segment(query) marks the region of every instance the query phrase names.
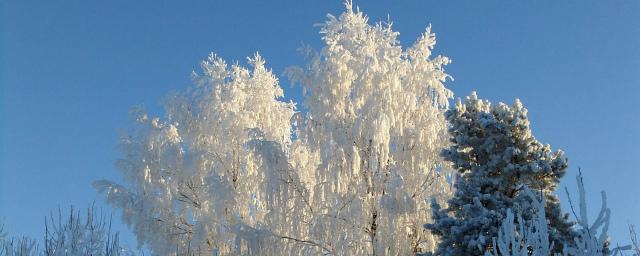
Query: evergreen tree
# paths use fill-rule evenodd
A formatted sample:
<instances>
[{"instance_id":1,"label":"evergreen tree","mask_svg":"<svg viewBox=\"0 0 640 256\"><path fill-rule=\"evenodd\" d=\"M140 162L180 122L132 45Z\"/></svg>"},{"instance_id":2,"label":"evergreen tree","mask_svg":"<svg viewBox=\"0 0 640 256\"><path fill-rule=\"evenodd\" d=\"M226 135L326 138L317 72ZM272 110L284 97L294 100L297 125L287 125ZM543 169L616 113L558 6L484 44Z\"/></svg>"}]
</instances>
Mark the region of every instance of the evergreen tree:
<instances>
[{"instance_id":1,"label":"evergreen tree","mask_svg":"<svg viewBox=\"0 0 640 256\"><path fill-rule=\"evenodd\" d=\"M568 214L562 214L554 192L560 179L566 173L567 161L562 151L552 152L550 146L541 144L532 135L527 116L527 110L518 99L511 108L502 103L492 106L488 101L479 99L474 91L463 103L459 101L454 108L446 112L446 117L450 124L451 146L443 151L442 156L453 164L459 175L454 185L454 196L448 200L448 208L441 208L436 201L432 204L434 222L424 226L442 239L434 254L438 255L481 255L491 247L491 237L496 237L501 223L510 208L522 213L524 222L530 222L534 214L530 199L524 196L522 190L525 185L546 199L545 213L549 223L549 238L555 245L554 250L561 250L562 246L573 241L572 223L568 219Z\"/></svg>"}]
</instances>

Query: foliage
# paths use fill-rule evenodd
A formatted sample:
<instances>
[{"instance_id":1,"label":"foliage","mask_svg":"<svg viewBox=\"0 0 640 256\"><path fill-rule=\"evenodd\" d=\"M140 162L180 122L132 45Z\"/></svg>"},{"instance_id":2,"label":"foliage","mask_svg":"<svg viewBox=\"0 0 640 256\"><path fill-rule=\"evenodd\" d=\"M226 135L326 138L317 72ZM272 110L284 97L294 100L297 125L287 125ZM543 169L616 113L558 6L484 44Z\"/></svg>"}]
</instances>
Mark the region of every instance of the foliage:
<instances>
[{"instance_id":1,"label":"foliage","mask_svg":"<svg viewBox=\"0 0 640 256\"><path fill-rule=\"evenodd\" d=\"M424 226L442 239L435 253L437 255L482 255L492 244L487 238L497 236L500 224L507 215L507 209L512 208L521 212L525 222L529 222L534 216L521 189L526 185L546 197L546 215L549 222L549 237L556 246L555 251L562 250L562 245L571 244L574 235L567 215L561 214L557 197L554 193L557 184L566 171L567 161L562 151L552 152L550 146L541 144L532 135L527 116L527 110L518 99L511 107L501 103L492 106L488 101L479 99L474 91L463 103L459 100L455 107L445 113L450 124L451 146L443 150L443 157L452 163L459 175L454 184L455 192L452 198L448 200L448 208L441 209L437 202L434 202L434 221Z\"/></svg>"},{"instance_id":2,"label":"foliage","mask_svg":"<svg viewBox=\"0 0 640 256\"><path fill-rule=\"evenodd\" d=\"M611 249L607 234L610 212L606 205L606 195L602 191L602 207L595 221L589 225L582 176L578 176L580 214L573 223L561 210L555 191L568 166L563 151L555 151L536 140L531 131L526 109L518 99L512 106L479 99L475 92L449 110L449 100L454 94L443 85L450 76L443 69L451 61L446 57L432 55L436 40L429 26L411 47L403 49L390 23L370 24L368 18L348 1L345 12L337 17L330 15L320 27L324 47L318 51L303 46L307 62L305 67L289 67L285 72L292 83L302 87L304 112L298 109L295 102L283 102L284 92L278 80L259 53L248 59L249 67L230 65L213 53L201 62L201 72L192 74L194 86L184 91L170 94L165 102L163 117L151 117L141 108L132 109L133 128L119 141L123 157L116 164L124 183L96 180L93 185L115 207L122 211L123 220L135 233L139 246L147 248L155 255L429 255L541 256L614 255L631 249L640 256L640 247L634 227L630 227L633 245ZM119 244L118 233L112 233L110 222L89 207L85 219L72 209L68 218L45 218L44 248L31 238L9 238L0 224L0 256L27 255L127 255L132 253Z\"/></svg>"},{"instance_id":3,"label":"foliage","mask_svg":"<svg viewBox=\"0 0 640 256\"><path fill-rule=\"evenodd\" d=\"M265 61L258 55L248 60L252 68L229 66L214 54L201 64L202 74L194 75L195 87L184 92L171 95L167 101L163 118L151 118L141 111L135 111L135 129L121 140L123 159L117 163L126 184L98 180L94 186L106 195L108 201L123 212L124 221L134 230L140 245L147 245L155 254L166 255L172 253L201 255L219 254L288 255L328 254L347 255L405 255L432 249L436 240L422 228L422 222L430 219L429 200L434 199L442 202L450 195L449 170L438 154L446 142L446 122L443 115L452 93L442 85L447 77L442 68L450 61L442 56L430 57L436 38L429 28L407 51L402 49L390 24L369 25L367 17L348 2L346 11L338 17L329 15L321 30L325 46L321 51L305 50L309 61L307 67L291 67L286 72L292 80L304 88L306 113L297 112L294 104L279 101L283 94L277 79L265 66Z\"/></svg>"}]
</instances>

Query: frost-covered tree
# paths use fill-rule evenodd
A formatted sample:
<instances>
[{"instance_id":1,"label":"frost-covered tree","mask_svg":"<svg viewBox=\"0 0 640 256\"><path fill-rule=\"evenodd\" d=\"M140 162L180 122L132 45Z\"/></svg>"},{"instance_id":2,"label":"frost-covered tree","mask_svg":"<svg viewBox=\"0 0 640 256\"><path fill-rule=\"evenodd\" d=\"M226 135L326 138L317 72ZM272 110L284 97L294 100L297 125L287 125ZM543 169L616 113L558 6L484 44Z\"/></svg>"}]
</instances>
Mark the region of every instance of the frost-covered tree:
<instances>
[{"instance_id":1,"label":"frost-covered tree","mask_svg":"<svg viewBox=\"0 0 640 256\"><path fill-rule=\"evenodd\" d=\"M308 188L314 212L323 213L314 217L312 228L324 244L331 244L336 251L349 254L390 255L404 255L422 251L433 246L434 240L424 232L420 219L430 219L428 200L448 198L450 185L445 179L448 174L438 154L446 142L446 123L443 113L452 94L443 84L447 76L442 69L450 60L442 56L431 57L436 38L429 28L406 52L402 49L397 40L398 33L393 31L390 24L370 26L361 12L354 12L348 3L347 11L338 18L331 16L321 29L326 46L318 53L308 51L310 62L306 68L292 68L288 72L292 80L302 85L306 95L304 103L308 111L297 118L297 140L292 147L294 164Z\"/></svg>"},{"instance_id":2,"label":"frost-covered tree","mask_svg":"<svg viewBox=\"0 0 640 256\"><path fill-rule=\"evenodd\" d=\"M39 255L38 247L36 241L30 238L26 237L9 237L9 235L4 232L4 224L0 222L0 256L35 256Z\"/></svg>"},{"instance_id":3,"label":"frost-covered tree","mask_svg":"<svg viewBox=\"0 0 640 256\"><path fill-rule=\"evenodd\" d=\"M291 143L291 126L289 121L294 113L294 105L276 100L284 94L275 76L265 68L263 59L258 55L250 60L252 70L235 65L228 67L224 61L214 54L202 63L203 74L194 76L196 87L186 92L170 96L166 105L166 121L150 117L138 110L134 113L136 126L132 133L122 138L121 143L125 156L116 164L130 187L104 181L97 181L94 186L106 192L109 202L122 209L124 221L132 227L140 244L147 244L156 254L165 255L171 252L182 254L209 254L214 249L224 253L255 254L262 244L274 244L269 238L282 234L297 233L300 219L296 219L303 205L304 191L295 172L291 170L284 151Z\"/></svg>"},{"instance_id":4,"label":"frost-covered tree","mask_svg":"<svg viewBox=\"0 0 640 256\"><path fill-rule=\"evenodd\" d=\"M546 199L546 215L549 222L549 235L557 250L561 250L563 245L572 243L574 234L567 214L562 214L557 197L554 193L559 180L565 173L567 162L562 151L552 152L550 146L541 144L532 135L527 116L527 110L518 99L512 107L501 103L493 106L487 101L479 99L475 92L466 98L465 103L458 101L455 107L445 114L450 124L449 132L452 139L452 145L443 151L443 156L457 169L459 176L454 185L455 191L446 208L442 208L434 201L434 221L424 226L442 239L435 253L437 255L481 255L492 246L490 238L498 235L500 225L507 215L507 208L521 212L524 221L529 222L534 215L526 205L527 198L522 195L522 187L526 186L544 195Z\"/></svg>"},{"instance_id":5,"label":"frost-covered tree","mask_svg":"<svg viewBox=\"0 0 640 256\"><path fill-rule=\"evenodd\" d=\"M633 251L635 256L640 256L640 241L638 237L635 225L629 225L629 230L631 242L632 249Z\"/></svg>"},{"instance_id":6,"label":"frost-covered tree","mask_svg":"<svg viewBox=\"0 0 640 256\"><path fill-rule=\"evenodd\" d=\"M429 28L410 48L403 50L390 24L369 24L366 16L347 2L347 11L338 17L329 15L321 30L325 46L319 51L307 50L309 61L306 67L292 67L286 71L292 81L301 85L305 91L304 112L297 112L294 104L280 101L283 94L277 79L265 66L265 62L258 54L249 61L252 67L230 66L213 54L202 63L202 74L194 75L195 87L168 97L163 118L153 118L141 111L135 111L135 128L120 141L124 157L116 164L126 183L120 184L108 181L96 181L95 186L106 195L108 201L122 210L124 221L134 230L140 245L146 245L157 255L180 254L207 255L214 253L252 255L407 255L430 250L435 246L435 239L422 228L422 223L430 218L430 200L443 202L450 194L449 169L438 154L447 142L444 113L452 93L442 85L447 77L442 67L450 61L442 56L431 57L436 38Z\"/></svg>"},{"instance_id":7,"label":"frost-covered tree","mask_svg":"<svg viewBox=\"0 0 640 256\"><path fill-rule=\"evenodd\" d=\"M507 209L506 217L503 220L498 232L498 236L491 239L492 244L491 249L485 251L485 256L546 256L553 255L553 243L549 239L548 225L545 213L546 199L537 195L526 186L522 187L522 194L529 200L528 209L532 214L530 222L525 222L520 212L514 213L512 209Z\"/></svg>"},{"instance_id":8,"label":"frost-covered tree","mask_svg":"<svg viewBox=\"0 0 640 256\"><path fill-rule=\"evenodd\" d=\"M118 232L112 232L111 227L110 218L108 222L104 215L96 215L93 208L88 208L84 218L80 215L80 211L74 211L72 207L68 217L63 217L60 211L57 216L51 215L45 219L45 225L44 246L39 245L36 240L28 237L18 237L10 238L7 234L3 233L3 227L0 223L0 256L37 256L39 255L48 256L86 255L101 256L108 256L131 255L130 251L120 245Z\"/></svg>"},{"instance_id":9,"label":"frost-covered tree","mask_svg":"<svg viewBox=\"0 0 640 256\"><path fill-rule=\"evenodd\" d=\"M128 255L129 251L120 245L119 240L119 233L111 231L111 219L107 219L104 215L96 215L94 207L88 208L84 218L80 215L80 211L74 211L72 207L69 216L63 219L62 215L59 211L57 221L51 214L45 222L45 238L44 255L51 256L82 255L109 256Z\"/></svg>"},{"instance_id":10,"label":"frost-covered tree","mask_svg":"<svg viewBox=\"0 0 640 256\"><path fill-rule=\"evenodd\" d=\"M507 216L503 221L499 230L498 236L493 238L493 248L485 252L485 256L546 256L550 255L565 256L592 256L623 255L623 251L632 250L631 246L618 247L611 249L609 238L607 234L611 212L606 203L606 194L602 191L602 206L595 221L590 224L588 218L584 185L581 174L577 174L576 178L579 192L579 216L574 212L577 222L576 232L573 245L564 245L562 252L553 252L553 246L549 243L550 239L547 225L548 221L545 215L545 198L537 196L525 186L522 193L527 196L534 213L530 222L525 223L521 213L517 213L517 222L514 218L514 214L511 209L507 209Z\"/></svg>"}]
</instances>

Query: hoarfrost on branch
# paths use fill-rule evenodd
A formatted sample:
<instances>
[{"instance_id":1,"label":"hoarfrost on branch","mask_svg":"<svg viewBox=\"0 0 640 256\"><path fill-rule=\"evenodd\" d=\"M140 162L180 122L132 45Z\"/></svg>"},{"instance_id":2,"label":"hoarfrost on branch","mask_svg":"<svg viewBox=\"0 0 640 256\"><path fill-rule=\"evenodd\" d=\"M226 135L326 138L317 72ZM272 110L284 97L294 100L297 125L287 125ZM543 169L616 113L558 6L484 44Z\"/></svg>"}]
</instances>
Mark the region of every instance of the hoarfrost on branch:
<instances>
[{"instance_id":1,"label":"hoarfrost on branch","mask_svg":"<svg viewBox=\"0 0 640 256\"><path fill-rule=\"evenodd\" d=\"M308 49L308 66L289 68L286 72L291 80L303 87L305 112L299 112L294 103L282 102L283 90L259 54L249 60L250 68L227 64L214 54L203 62L201 74L194 74L195 87L168 97L163 118L150 118L141 110L135 111L135 129L121 140L123 156L117 165L126 183L122 184L102 180L95 183L96 188L103 192L110 203L122 210L124 220L134 231L141 245L146 245L156 254L212 254L298 255L321 254L350 255L404 255L432 250L436 241L421 225L430 219L430 200L435 199L442 202L450 195L450 168L439 157L440 149L447 143L444 113L452 93L443 84L448 76L442 68L450 61L445 57L431 55L436 39L430 28L407 50L402 49L390 24L369 25L367 17L348 2L346 11L338 17L330 16L320 29L325 45L318 53Z\"/></svg>"}]
</instances>

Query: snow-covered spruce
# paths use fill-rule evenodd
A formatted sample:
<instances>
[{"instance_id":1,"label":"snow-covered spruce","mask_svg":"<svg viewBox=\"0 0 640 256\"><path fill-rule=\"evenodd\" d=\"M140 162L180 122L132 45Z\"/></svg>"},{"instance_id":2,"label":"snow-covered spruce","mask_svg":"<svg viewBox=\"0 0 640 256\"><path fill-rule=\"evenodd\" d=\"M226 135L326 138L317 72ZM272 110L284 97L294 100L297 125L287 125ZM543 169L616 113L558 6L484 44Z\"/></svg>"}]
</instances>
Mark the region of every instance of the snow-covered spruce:
<instances>
[{"instance_id":1,"label":"snow-covered spruce","mask_svg":"<svg viewBox=\"0 0 640 256\"><path fill-rule=\"evenodd\" d=\"M518 99L512 107L501 103L492 106L488 101L479 99L474 91L464 102L458 101L455 107L445 114L450 124L451 146L443 151L444 158L451 162L459 174L454 185L455 191L453 197L448 200L448 207L441 209L438 202L433 202L434 221L424 226L441 239L439 245L435 251L435 255L481 255L492 246L490 237L497 237L500 225L507 215L507 209L511 208L521 213L525 222L530 222L534 215L527 206L527 200L521 192L524 185L546 196L546 215L549 222L549 238L555 245L554 251L562 251L563 245L571 245L575 235L571 228L572 224L568 219L568 215L561 213L557 197L554 193L559 180L565 174L567 160L561 151L552 152L549 145L543 145L532 136L527 117L527 110Z\"/></svg>"},{"instance_id":2,"label":"snow-covered spruce","mask_svg":"<svg viewBox=\"0 0 640 256\"><path fill-rule=\"evenodd\" d=\"M447 142L445 111L452 94L443 84L447 76L442 67L450 62L446 57L430 55L436 40L429 28L410 48L403 50L390 24L370 25L366 16L348 3L346 11L338 17L330 16L321 28L325 47L318 52L306 49L309 62L306 67L293 67L286 71L291 80L304 88L306 113L296 112L295 104L279 101L283 94L277 79L265 66L265 61L258 55L251 59L249 69L234 65L230 67L214 54L202 63L202 74L194 75L195 87L168 97L163 119L150 117L140 110L135 112L136 128L121 140L124 158L117 163L125 184L97 180L95 186L106 195L109 202L122 210L124 221L135 231L139 244L148 246L154 254L235 255L409 255L433 250L437 241L421 225L431 218L430 203L432 199L442 203L450 196L449 169L438 154Z\"/></svg>"}]
</instances>

